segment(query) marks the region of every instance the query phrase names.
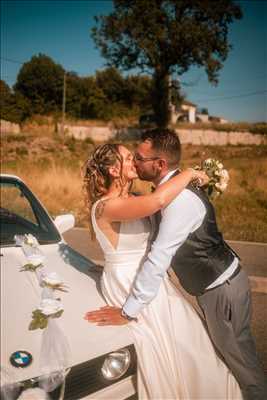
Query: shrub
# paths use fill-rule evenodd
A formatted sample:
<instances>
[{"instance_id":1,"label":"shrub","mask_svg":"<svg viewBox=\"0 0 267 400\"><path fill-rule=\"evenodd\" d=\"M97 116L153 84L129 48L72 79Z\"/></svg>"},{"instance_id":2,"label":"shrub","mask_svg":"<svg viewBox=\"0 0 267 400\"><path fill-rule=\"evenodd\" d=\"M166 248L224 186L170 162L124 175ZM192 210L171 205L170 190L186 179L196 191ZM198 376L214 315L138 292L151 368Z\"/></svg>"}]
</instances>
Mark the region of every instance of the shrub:
<instances>
[{"instance_id":1,"label":"shrub","mask_svg":"<svg viewBox=\"0 0 267 400\"><path fill-rule=\"evenodd\" d=\"M29 153L27 148L23 147L17 147L16 150L15 149L17 155L20 156L25 156L29 154L27 153Z\"/></svg>"}]
</instances>

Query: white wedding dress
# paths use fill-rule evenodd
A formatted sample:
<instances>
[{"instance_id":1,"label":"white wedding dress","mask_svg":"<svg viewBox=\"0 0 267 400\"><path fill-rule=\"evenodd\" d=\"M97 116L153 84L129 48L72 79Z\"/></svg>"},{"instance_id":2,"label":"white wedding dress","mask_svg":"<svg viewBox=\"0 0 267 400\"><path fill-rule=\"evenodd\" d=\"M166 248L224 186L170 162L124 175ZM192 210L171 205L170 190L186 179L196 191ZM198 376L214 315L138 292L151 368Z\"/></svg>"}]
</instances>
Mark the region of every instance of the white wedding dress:
<instances>
[{"instance_id":1,"label":"white wedding dress","mask_svg":"<svg viewBox=\"0 0 267 400\"><path fill-rule=\"evenodd\" d=\"M229 370L216 354L200 317L195 310L175 287L166 276L155 299L141 311L138 317L138 323L132 321L128 326L133 335L138 358L138 370L137 374L139 399L161 400L186 399L191 400L200 399L204 400L211 399L232 400L243 399L239 387L235 379ZM102 277L102 292L108 304L121 307L129 294L136 275L149 249L152 233L151 220L148 218L125 222L121 222L118 245L115 249L96 223L95 212L96 202L92 209L92 222L96 237L103 250L105 258L104 271Z\"/></svg>"}]
</instances>

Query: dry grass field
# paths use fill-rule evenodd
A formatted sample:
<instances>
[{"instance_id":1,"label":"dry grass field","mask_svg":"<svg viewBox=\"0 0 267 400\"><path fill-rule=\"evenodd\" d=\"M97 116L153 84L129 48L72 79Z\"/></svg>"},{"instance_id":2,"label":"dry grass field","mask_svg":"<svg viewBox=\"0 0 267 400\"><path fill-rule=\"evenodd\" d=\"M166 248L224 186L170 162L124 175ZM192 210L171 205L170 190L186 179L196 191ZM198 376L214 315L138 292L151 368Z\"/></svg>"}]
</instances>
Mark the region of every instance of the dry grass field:
<instances>
[{"instance_id":1,"label":"dry grass field","mask_svg":"<svg viewBox=\"0 0 267 400\"><path fill-rule=\"evenodd\" d=\"M95 146L89 140L83 142L72 139L63 139L41 135L31 135L25 133L18 135L1 135L1 156L2 161L1 172L15 174L21 177L37 195L48 210L54 216L60 214L71 212L76 216L76 226L88 226L88 217L83 197L82 186L81 168L87 157ZM215 146L201 146L183 145L182 167L195 166L207 157L213 157L221 160L230 173L230 183L226 192L214 202L217 212L219 225L226 239L259 242L267 242L267 146L229 146L225 147ZM142 182L136 182L136 190L145 191L149 189L149 185ZM134 148L134 143L127 143L130 148Z\"/></svg>"}]
</instances>

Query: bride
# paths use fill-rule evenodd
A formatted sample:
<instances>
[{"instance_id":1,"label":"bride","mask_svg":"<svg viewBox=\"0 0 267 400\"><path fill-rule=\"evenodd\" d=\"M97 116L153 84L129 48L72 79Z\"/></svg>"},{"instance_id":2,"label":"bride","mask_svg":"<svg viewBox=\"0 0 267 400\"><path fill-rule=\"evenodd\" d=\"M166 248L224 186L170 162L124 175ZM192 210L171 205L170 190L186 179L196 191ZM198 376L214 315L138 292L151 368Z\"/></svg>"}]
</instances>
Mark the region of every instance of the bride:
<instances>
[{"instance_id":1,"label":"bride","mask_svg":"<svg viewBox=\"0 0 267 400\"><path fill-rule=\"evenodd\" d=\"M223 400L230 399L242 399L238 384L229 370L216 354L208 335L198 314L166 276L163 281L156 297L138 314L138 320L130 322L128 326L133 335L138 358L138 399L162 400L181 399ZM204 172L188 169L161 185L151 195L133 196L130 191L133 181L137 176L131 152L125 147L119 144L105 144L97 148L86 163L84 181L88 199L88 206L91 212L91 220L93 231L104 253L105 261L101 284L104 297L109 305L120 307L124 304L129 294L136 275L150 248L155 230L155 224L150 216L166 206L192 181L199 179L206 184L208 179ZM84 318L92 321L89 312Z\"/></svg>"}]
</instances>

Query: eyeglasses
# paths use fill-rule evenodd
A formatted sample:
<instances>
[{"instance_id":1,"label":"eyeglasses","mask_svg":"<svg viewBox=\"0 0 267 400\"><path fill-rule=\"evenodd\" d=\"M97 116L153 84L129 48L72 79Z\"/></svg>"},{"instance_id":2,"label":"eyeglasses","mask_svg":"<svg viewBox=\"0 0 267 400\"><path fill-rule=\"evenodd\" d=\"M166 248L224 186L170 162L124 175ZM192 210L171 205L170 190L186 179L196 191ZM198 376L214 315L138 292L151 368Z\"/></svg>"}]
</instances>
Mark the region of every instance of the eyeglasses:
<instances>
[{"instance_id":1,"label":"eyeglasses","mask_svg":"<svg viewBox=\"0 0 267 400\"><path fill-rule=\"evenodd\" d=\"M141 156L137 153L135 153L134 156L134 160L139 162L143 162L152 161L160 159L160 157L143 157Z\"/></svg>"}]
</instances>

